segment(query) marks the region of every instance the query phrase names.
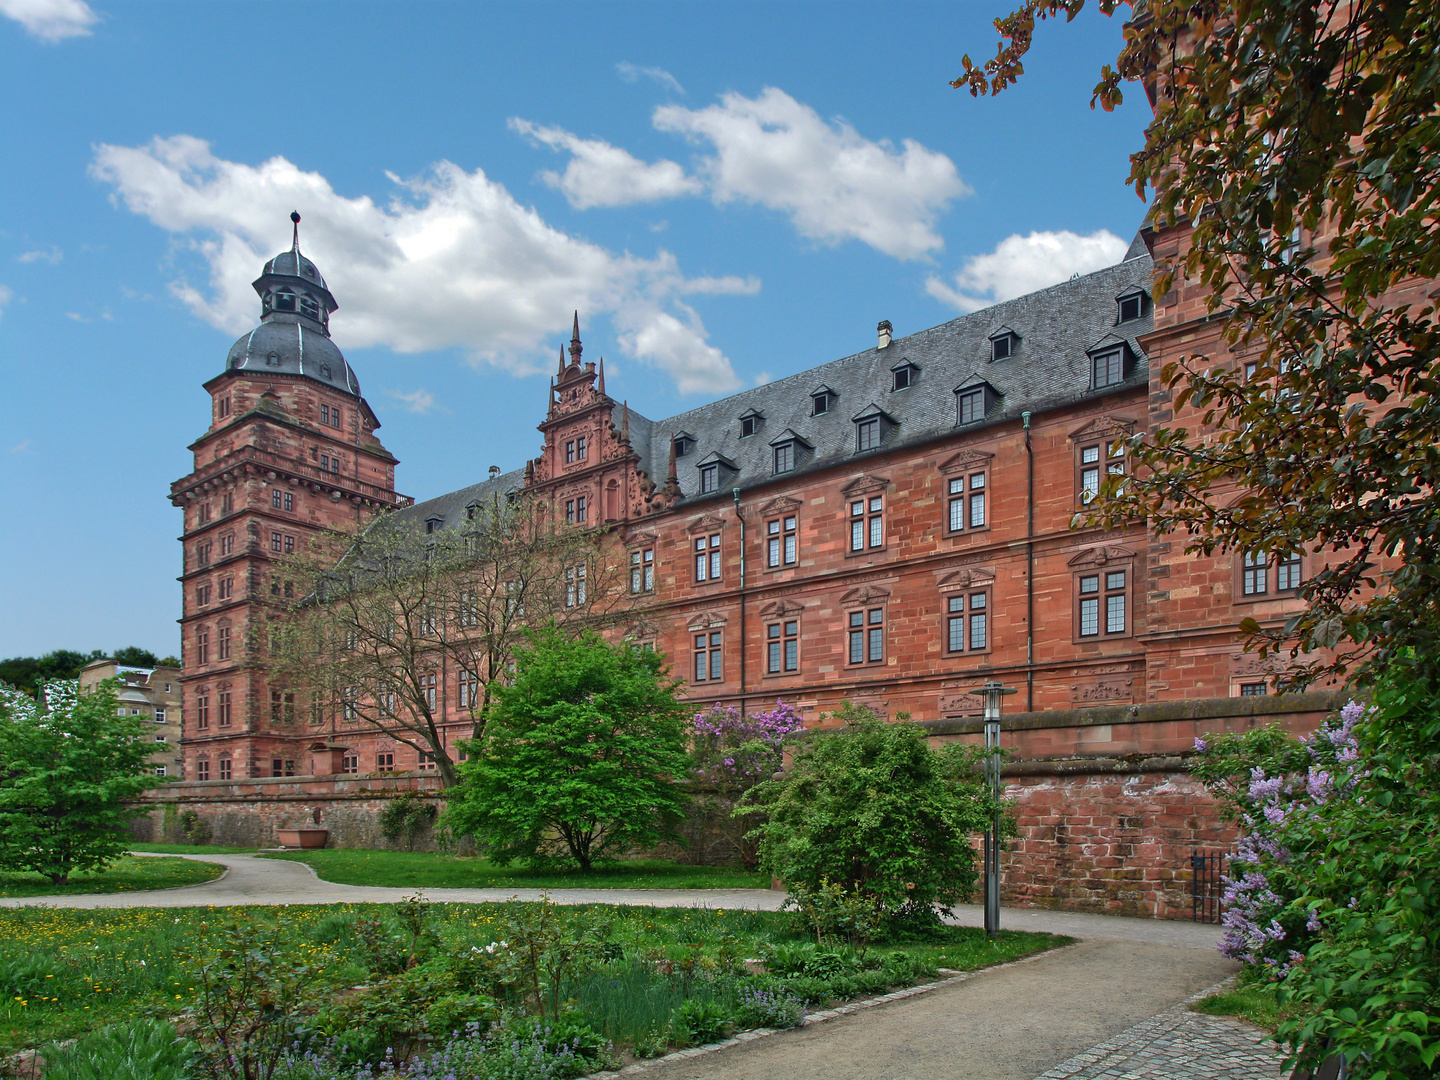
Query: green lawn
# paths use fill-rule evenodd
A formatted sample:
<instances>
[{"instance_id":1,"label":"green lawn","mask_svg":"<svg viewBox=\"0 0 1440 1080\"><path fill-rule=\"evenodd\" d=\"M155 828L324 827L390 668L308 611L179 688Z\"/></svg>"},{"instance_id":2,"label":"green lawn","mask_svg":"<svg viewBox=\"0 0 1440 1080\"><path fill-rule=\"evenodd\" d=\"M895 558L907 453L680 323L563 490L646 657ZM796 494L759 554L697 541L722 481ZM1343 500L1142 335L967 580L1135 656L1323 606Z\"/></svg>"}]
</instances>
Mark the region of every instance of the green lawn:
<instances>
[{"instance_id":1,"label":"green lawn","mask_svg":"<svg viewBox=\"0 0 1440 1080\"><path fill-rule=\"evenodd\" d=\"M254 847L239 847L183 844L133 843L128 846L131 851L158 854L171 854L202 855L251 853L258 850Z\"/></svg>"},{"instance_id":2,"label":"green lawn","mask_svg":"<svg viewBox=\"0 0 1440 1080\"><path fill-rule=\"evenodd\" d=\"M1228 992L1212 995L1201 1000L1191 1007L1194 1011L1221 1016L1232 1016L1273 1032L1287 1013L1277 1000L1275 984L1259 982L1242 982Z\"/></svg>"},{"instance_id":3,"label":"green lawn","mask_svg":"<svg viewBox=\"0 0 1440 1080\"><path fill-rule=\"evenodd\" d=\"M324 1021L326 1012L353 996L356 985L367 984L385 1014L409 1009L422 1025L433 1000L449 995L480 1017L489 1005L524 1012L522 1004L505 996L504 984L457 988L456 979L482 982L498 970L476 964L496 939L519 940L516 920L539 905L500 904L433 904L423 913L425 932L417 940L403 930L402 904L291 905L283 907L112 909L0 908L0 1055L137 1017L172 1017L196 1003L201 968L252 927L272 940L281 955L309 967L304 1007ZM863 964L846 950L814 954L813 938L798 933L791 918L781 913L711 908L580 907L554 908L563 925L579 918L590 918L607 943L605 957L564 979L564 994L586 1021L623 1051L640 1036L665 1030L665 1023L688 1000L733 1013L746 986L763 985L778 995L806 1001L812 1009L836 1000L871 997L891 987L935 979L935 968L974 969L1042 951L1070 940L1040 933L1004 931L996 942L972 928L945 927L915 943L873 946ZM770 957L770 974L746 974L738 958ZM393 975L402 967L404 949L418 948L419 967ZM385 968L375 966L399 946L402 963ZM670 1033L670 1045L685 1045L683 1033Z\"/></svg>"},{"instance_id":4,"label":"green lawn","mask_svg":"<svg viewBox=\"0 0 1440 1080\"><path fill-rule=\"evenodd\" d=\"M67 885L57 886L40 874L25 872L0 872L0 898L18 898L40 896L104 893L170 888L201 883L219 877L225 868L218 865L174 858L152 858L120 857L102 871L74 874Z\"/></svg>"},{"instance_id":5,"label":"green lawn","mask_svg":"<svg viewBox=\"0 0 1440 1080\"><path fill-rule=\"evenodd\" d=\"M260 857L302 862L312 867L321 879L335 883L410 888L646 888L650 889L769 888L770 876L734 868L694 867L658 860L620 862L596 867L588 874L572 871L538 873L518 865L500 868L483 858L469 858L421 852L401 852L353 849L324 850L266 853Z\"/></svg>"}]
</instances>

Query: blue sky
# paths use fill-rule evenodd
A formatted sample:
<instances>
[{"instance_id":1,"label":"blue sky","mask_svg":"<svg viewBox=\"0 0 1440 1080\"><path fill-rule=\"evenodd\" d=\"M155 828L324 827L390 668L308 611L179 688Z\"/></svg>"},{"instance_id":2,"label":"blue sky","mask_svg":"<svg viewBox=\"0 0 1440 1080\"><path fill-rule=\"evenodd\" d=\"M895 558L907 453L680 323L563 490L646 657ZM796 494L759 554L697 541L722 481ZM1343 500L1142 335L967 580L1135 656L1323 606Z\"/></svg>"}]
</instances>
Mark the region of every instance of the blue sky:
<instances>
[{"instance_id":1,"label":"blue sky","mask_svg":"<svg viewBox=\"0 0 1440 1080\"><path fill-rule=\"evenodd\" d=\"M1089 10L1071 26L1042 26L1022 84L991 100L948 88L963 55L992 54L997 3L487 3L129 4L67 0L0 0L0 363L0 656L137 644L161 653L178 651L180 518L165 494L190 467L186 447L209 422L202 382L220 371L229 345L259 317L250 283L263 261L289 245L289 210L302 212L302 249L319 264L340 304L331 333L356 370L400 465L399 490L426 499L536 454L548 373L579 307L587 360L605 356L609 393L653 418L869 347L882 317L901 335L1113 261L1138 227L1144 207L1122 181L1149 114L1138 86L1113 115L1088 109L1089 91L1120 43L1120 23Z\"/></svg>"}]
</instances>

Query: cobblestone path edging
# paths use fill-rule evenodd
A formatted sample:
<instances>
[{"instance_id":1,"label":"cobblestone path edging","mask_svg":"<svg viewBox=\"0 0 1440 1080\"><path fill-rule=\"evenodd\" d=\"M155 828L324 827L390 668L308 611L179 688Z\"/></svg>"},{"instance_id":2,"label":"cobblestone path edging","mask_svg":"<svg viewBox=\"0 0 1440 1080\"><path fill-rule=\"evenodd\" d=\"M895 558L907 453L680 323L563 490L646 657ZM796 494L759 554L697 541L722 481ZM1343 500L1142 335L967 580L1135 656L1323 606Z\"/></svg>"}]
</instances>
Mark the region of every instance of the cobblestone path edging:
<instances>
[{"instance_id":1,"label":"cobblestone path edging","mask_svg":"<svg viewBox=\"0 0 1440 1080\"><path fill-rule=\"evenodd\" d=\"M1269 1080L1282 1077L1282 1054L1266 1032L1234 1020L1190 1011L1190 1006L1200 999L1229 989L1234 983L1233 976L1067 1060L1039 1076L1035 1080Z\"/></svg>"},{"instance_id":2,"label":"cobblestone path edging","mask_svg":"<svg viewBox=\"0 0 1440 1080\"><path fill-rule=\"evenodd\" d=\"M1075 947L1076 943L1045 950L1017 960L960 973L929 983L906 988L873 998L847 1003L838 1007L808 1014L799 1026L806 1027L927 993L939 988L971 979L993 972L1029 963ZM713 1053L774 1035L790 1029L759 1028L743 1032L730 1039L677 1051L659 1058L635 1062L618 1070L612 1070L590 1074L580 1080L613 1080L618 1077L633 1075L661 1065Z\"/></svg>"}]
</instances>

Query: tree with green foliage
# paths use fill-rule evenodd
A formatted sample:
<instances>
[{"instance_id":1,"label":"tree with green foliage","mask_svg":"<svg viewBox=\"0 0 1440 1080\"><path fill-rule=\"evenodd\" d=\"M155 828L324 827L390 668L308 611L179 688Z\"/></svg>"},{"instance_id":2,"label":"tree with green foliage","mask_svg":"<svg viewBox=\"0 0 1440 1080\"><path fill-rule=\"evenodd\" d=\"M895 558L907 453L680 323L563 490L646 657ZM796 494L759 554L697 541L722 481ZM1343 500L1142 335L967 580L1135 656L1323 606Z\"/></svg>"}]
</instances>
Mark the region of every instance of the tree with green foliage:
<instances>
[{"instance_id":1,"label":"tree with green foliage","mask_svg":"<svg viewBox=\"0 0 1440 1080\"><path fill-rule=\"evenodd\" d=\"M458 764L462 784L452 792L444 823L457 835L472 834L489 847L492 858L503 865L515 859L567 854L586 872L600 858L678 838L677 828L689 799L678 785L688 774L686 711L677 696L681 681L669 678L667 665L657 652L628 643L611 644L592 631L573 638L554 625L534 633L515 653L515 671L509 683L492 687L496 696L483 737L463 744L469 759Z\"/></svg>"},{"instance_id":2,"label":"tree with green foliage","mask_svg":"<svg viewBox=\"0 0 1440 1080\"><path fill-rule=\"evenodd\" d=\"M42 681L60 679L77 679L82 668L87 664L104 656L103 652L96 650L88 654L61 648L39 657L16 657L0 660L0 682L18 688L34 698Z\"/></svg>"},{"instance_id":3,"label":"tree with green foliage","mask_svg":"<svg viewBox=\"0 0 1440 1080\"><path fill-rule=\"evenodd\" d=\"M977 747L952 744L936 751L904 712L887 724L866 707L845 701L836 714L844 726L808 732L783 777L762 782L747 792L739 812L763 812L768 819L754 830L760 841L761 865L786 882L817 895L829 885L840 884L850 893L865 897L883 918L933 918L937 909L967 900L978 878L971 838L985 830L1000 809L983 780Z\"/></svg>"},{"instance_id":4,"label":"tree with green foliage","mask_svg":"<svg viewBox=\"0 0 1440 1080\"><path fill-rule=\"evenodd\" d=\"M1093 99L1109 110L1122 99L1121 82L1144 83L1156 110L1143 149L1132 155L1129 179L1139 194L1153 193L1152 226L1192 228L1179 265L1157 267L1154 296L1161 301L1180 276L1203 285L1229 345L1247 347L1254 374L1214 356L1186 355L1161 371L1178 413L1190 405L1193 420L1163 425L1133 439L1129 449L1141 467L1105 491L1091 522L1107 525L1144 515L1159 534L1186 533L1188 551L1326 552L1324 567L1300 588L1305 610L1282 624L1241 623L1262 651L1336 649L1336 657L1296 663L1290 678L1301 684L1373 663L1376 671L1411 647L1420 657L1440 657L1440 407L1440 337L1433 280L1440 272L1440 84L1440 5L1393 0L1156 0L1129 5L1099 0L1102 13L1134 7L1115 66L1105 65ZM1077 15L1085 0L1024 0L1018 11L995 22L1004 43L983 66L962 58L964 72L952 85L979 94L1000 92L1021 76L1038 18Z\"/></svg>"},{"instance_id":5,"label":"tree with green foliage","mask_svg":"<svg viewBox=\"0 0 1440 1080\"><path fill-rule=\"evenodd\" d=\"M41 873L58 885L66 884L72 873L100 868L124 852L127 825L140 814L131 804L143 791L161 781L146 772L152 747L140 717L119 715L115 680L107 680L82 695L73 681L43 682L40 702L10 687L0 686L0 867Z\"/></svg>"}]
</instances>

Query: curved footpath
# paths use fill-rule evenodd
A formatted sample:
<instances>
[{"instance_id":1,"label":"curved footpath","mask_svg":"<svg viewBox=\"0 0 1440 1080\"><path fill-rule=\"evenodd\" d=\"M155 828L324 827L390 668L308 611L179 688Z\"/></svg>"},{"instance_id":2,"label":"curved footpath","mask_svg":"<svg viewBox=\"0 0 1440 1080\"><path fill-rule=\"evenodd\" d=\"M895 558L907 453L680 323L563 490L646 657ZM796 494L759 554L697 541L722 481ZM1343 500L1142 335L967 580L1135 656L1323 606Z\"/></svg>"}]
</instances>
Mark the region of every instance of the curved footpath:
<instances>
[{"instance_id":1,"label":"curved footpath","mask_svg":"<svg viewBox=\"0 0 1440 1080\"><path fill-rule=\"evenodd\" d=\"M1263 1033L1238 1022L1191 1013L1185 1005L1233 975L1237 965L1217 954L1218 927L1188 923L1006 907L1001 922L1008 929L1045 931L1077 937L1080 943L1020 961L942 981L927 991L881 1000L875 1006L815 1015L801 1028L684 1052L624 1069L650 1080L1120 1080L1280 1080L1279 1059ZM394 902L420 891L433 902L490 902L537 899L544 893L561 904L600 903L673 907L698 906L776 910L785 894L772 890L506 889L424 889L342 885L321 881L306 864L242 855L182 856L226 866L223 877L196 886L129 893L0 899L0 906L95 908ZM952 914L961 925L981 925L981 909L961 905Z\"/></svg>"}]
</instances>

